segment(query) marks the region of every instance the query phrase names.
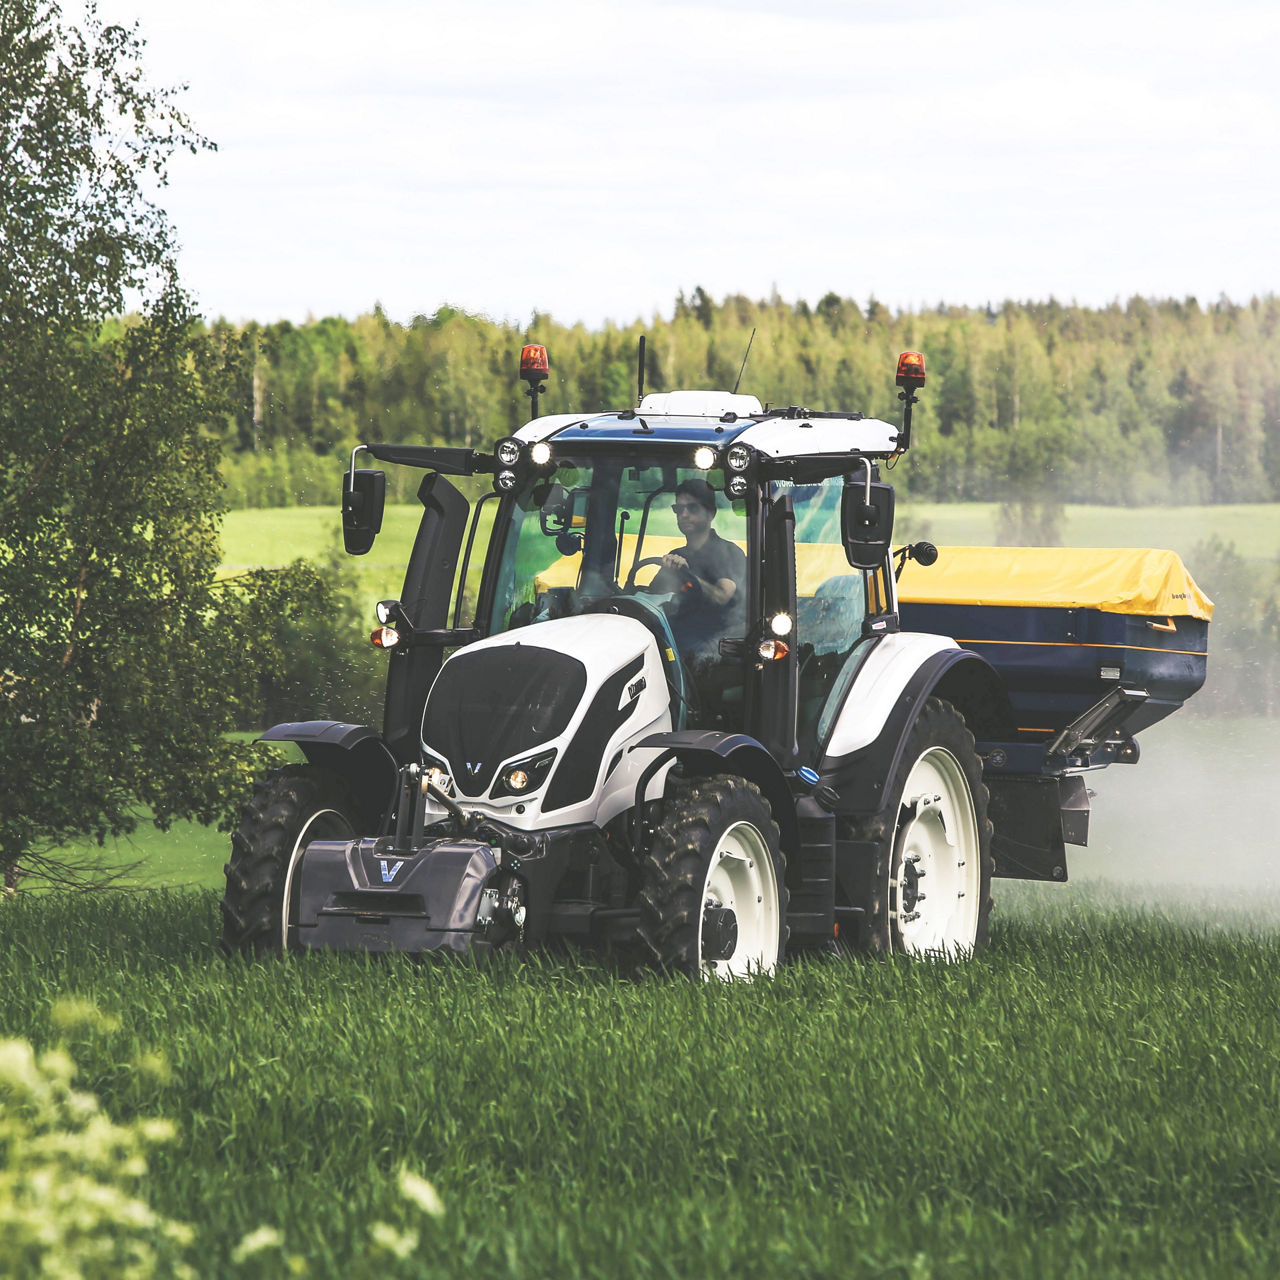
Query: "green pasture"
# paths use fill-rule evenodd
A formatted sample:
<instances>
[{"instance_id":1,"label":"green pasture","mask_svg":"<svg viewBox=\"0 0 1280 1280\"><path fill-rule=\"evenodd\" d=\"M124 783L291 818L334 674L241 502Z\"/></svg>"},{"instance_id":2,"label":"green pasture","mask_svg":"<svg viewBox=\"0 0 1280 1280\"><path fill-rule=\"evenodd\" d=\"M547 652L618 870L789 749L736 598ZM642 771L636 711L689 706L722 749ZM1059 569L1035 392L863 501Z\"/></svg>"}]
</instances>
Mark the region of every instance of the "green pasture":
<instances>
[{"instance_id":1,"label":"green pasture","mask_svg":"<svg viewBox=\"0 0 1280 1280\"><path fill-rule=\"evenodd\" d=\"M1245 559L1273 561L1280 559L1280 504L1241 504L1233 505L1170 507L1118 507L1066 505L1061 530L1062 546L1101 547L1146 547L1171 549L1188 559L1197 544L1214 536L1233 544ZM903 503L898 512L898 533L909 538L926 537L940 545L997 545L999 507L995 503Z\"/></svg>"},{"instance_id":2,"label":"green pasture","mask_svg":"<svg viewBox=\"0 0 1280 1280\"><path fill-rule=\"evenodd\" d=\"M771 981L731 987L631 976L604 963L562 955L473 967L332 955L228 966L216 952L217 897L208 891L103 897L48 895L0 903L0 1035L65 1045L81 1066L77 1086L96 1093L114 1120L163 1115L177 1122L177 1141L153 1150L142 1192L155 1210L196 1228L190 1257L200 1277L827 1277L1273 1277L1280 1268L1280 1006L1274 998L1280 934L1254 917L1216 922L1116 907L1106 889L1016 887L1003 895L990 951L962 966L853 960L797 963ZM94 1002L119 1028L54 1029L52 1006L63 996ZM431 1181L444 1212L430 1217L396 1190L402 1168ZM280 1241L237 1263L236 1244L266 1226Z\"/></svg>"},{"instance_id":3,"label":"green pasture","mask_svg":"<svg viewBox=\"0 0 1280 1280\"><path fill-rule=\"evenodd\" d=\"M420 510L412 505L389 505L380 537L365 557L348 557L342 552L339 515L335 508L302 507L230 511L223 523L224 572L231 573L259 566L280 566L300 557L323 563L338 561L351 573L370 606L379 599L398 597ZM1189 559L1196 545L1214 535L1233 544L1245 559L1274 561L1280 557L1280 503L1220 506L1123 508L1067 505L1062 526L1063 545L1169 548ZM991 503L956 504L903 503L898 512L898 533L904 539L927 538L941 545L993 545L997 542L999 506ZM490 503L477 541L482 545L493 509Z\"/></svg>"},{"instance_id":4,"label":"green pasture","mask_svg":"<svg viewBox=\"0 0 1280 1280\"><path fill-rule=\"evenodd\" d=\"M1197 543L1216 534L1249 559L1274 560L1280 556L1280 504L1127 508L1067 505L1062 527L1064 545L1169 548L1187 557ZM227 512L223 526L224 569L229 570L281 565L299 557L322 560L341 553L339 514L335 508L301 507ZM910 537L928 537L942 545L996 545L999 505L988 503L957 504L903 503L898 510L899 531ZM388 506L383 531L368 556L349 560L363 575L390 577L397 589L419 514L412 505Z\"/></svg>"}]
</instances>

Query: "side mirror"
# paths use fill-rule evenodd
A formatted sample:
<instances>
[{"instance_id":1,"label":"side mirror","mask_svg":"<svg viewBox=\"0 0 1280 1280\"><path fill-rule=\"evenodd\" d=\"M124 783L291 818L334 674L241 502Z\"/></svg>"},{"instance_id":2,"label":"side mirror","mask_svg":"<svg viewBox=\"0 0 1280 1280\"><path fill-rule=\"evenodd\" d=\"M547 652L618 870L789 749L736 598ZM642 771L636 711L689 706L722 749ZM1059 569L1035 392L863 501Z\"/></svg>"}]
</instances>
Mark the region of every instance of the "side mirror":
<instances>
[{"instance_id":1,"label":"side mirror","mask_svg":"<svg viewBox=\"0 0 1280 1280\"><path fill-rule=\"evenodd\" d=\"M355 469L344 473L341 504L345 552L354 555L363 555L370 550L378 533L381 529L385 504L386 477L383 471L369 469Z\"/></svg>"},{"instance_id":2,"label":"side mirror","mask_svg":"<svg viewBox=\"0 0 1280 1280\"><path fill-rule=\"evenodd\" d=\"M842 496L841 512L842 538L847 559L852 567L867 570L878 569L884 562L891 544L894 516L894 489L891 484L865 483L859 480L846 483Z\"/></svg>"}]
</instances>

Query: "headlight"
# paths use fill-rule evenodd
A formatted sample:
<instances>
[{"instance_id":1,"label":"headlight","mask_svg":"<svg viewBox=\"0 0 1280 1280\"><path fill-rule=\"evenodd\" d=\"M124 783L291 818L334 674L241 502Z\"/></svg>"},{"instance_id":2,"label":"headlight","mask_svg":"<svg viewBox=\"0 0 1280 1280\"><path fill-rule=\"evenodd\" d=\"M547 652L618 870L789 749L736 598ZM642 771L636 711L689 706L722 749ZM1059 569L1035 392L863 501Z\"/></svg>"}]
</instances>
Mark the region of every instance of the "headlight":
<instances>
[{"instance_id":1,"label":"headlight","mask_svg":"<svg viewBox=\"0 0 1280 1280\"><path fill-rule=\"evenodd\" d=\"M772 616L769 623L770 629L773 635L779 638L783 638L791 634L794 623L793 618L787 612L781 612Z\"/></svg>"},{"instance_id":2,"label":"headlight","mask_svg":"<svg viewBox=\"0 0 1280 1280\"><path fill-rule=\"evenodd\" d=\"M745 446L740 444L735 444L726 452L725 459L727 467L733 472L743 472L747 470L750 464L751 458L750 450Z\"/></svg>"},{"instance_id":3,"label":"headlight","mask_svg":"<svg viewBox=\"0 0 1280 1280\"><path fill-rule=\"evenodd\" d=\"M517 486L517 475L512 470L505 470L498 473L495 479L495 485L498 490L505 493L513 491Z\"/></svg>"},{"instance_id":4,"label":"headlight","mask_svg":"<svg viewBox=\"0 0 1280 1280\"><path fill-rule=\"evenodd\" d=\"M740 498L745 496L749 488L749 483L744 475L731 475L726 484L726 492L730 498Z\"/></svg>"},{"instance_id":5,"label":"headlight","mask_svg":"<svg viewBox=\"0 0 1280 1280\"><path fill-rule=\"evenodd\" d=\"M492 788L491 795L495 799L507 796L524 796L532 794L546 781L557 754L553 750L514 762L501 770Z\"/></svg>"},{"instance_id":6,"label":"headlight","mask_svg":"<svg viewBox=\"0 0 1280 1280\"><path fill-rule=\"evenodd\" d=\"M546 441L540 441L533 444L529 451L529 457L532 464L539 467L547 465L551 459L551 447Z\"/></svg>"},{"instance_id":7,"label":"headlight","mask_svg":"<svg viewBox=\"0 0 1280 1280\"><path fill-rule=\"evenodd\" d=\"M716 465L716 451L708 446L701 446L695 450L693 459L695 467L701 470L709 470Z\"/></svg>"},{"instance_id":8,"label":"headlight","mask_svg":"<svg viewBox=\"0 0 1280 1280\"><path fill-rule=\"evenodd\" d=\"M520 442L512 438L507 438L500 441L495 448L495 455L500 464L508 468L515 466L519 459L521 450Z\"/></svg>"}]
</instances>

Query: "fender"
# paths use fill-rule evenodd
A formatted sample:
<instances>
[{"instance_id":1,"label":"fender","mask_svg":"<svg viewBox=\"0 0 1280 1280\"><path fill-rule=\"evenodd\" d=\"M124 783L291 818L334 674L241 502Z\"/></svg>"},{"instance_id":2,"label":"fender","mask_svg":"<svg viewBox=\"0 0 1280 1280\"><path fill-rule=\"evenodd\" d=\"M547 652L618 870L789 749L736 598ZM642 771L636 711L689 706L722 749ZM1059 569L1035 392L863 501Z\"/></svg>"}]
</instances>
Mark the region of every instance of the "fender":
<instances>
[{"instance_id":1,"label":"fender","mask_svg":"<svg viewBox=\"0 0 1280 1280\"><path fill-rule=\"evenodd\" d=\"M782 849L788 856L789 868L799 848L799 830L794 799L785 775L775 760L757 740L744 734L702 730L688 730L651 735L637 744L637 748L660 748L680 762L688 776L731 774L742 777L758 786L769 803L779 827Z\"/></svg>"},{"instance_id":2,"label":"fender","mask_svg":"<svg viewBox=\"0 0 1280 1280\"><path fill-rule=\"evenodd\" d=\"M309 763L331 771L349 783L360 811L365 834L380 834L395 800L399 770L393 755L380 734L369 726L322 720L278 724L261 734L257 741L292 742L299 746Z\"/></svg>"},{"instance_id":3,"label":"fender","mask_svg":"<svg viewBox=\"0 0 1280 1280\"><path fill-rule=\"evenodd\" d=\"M923 704L930 695L945 698L961 712L976 737L1008 740L1016 736L1012 707L1003 681L983 658L945 638L905 633L885 637L867 660L847 698L826 747L820 767L820 786L834 792L836 813L876 813L886 804L885 791L898 768L908 735Z\"/></svg>"}]
</instances>

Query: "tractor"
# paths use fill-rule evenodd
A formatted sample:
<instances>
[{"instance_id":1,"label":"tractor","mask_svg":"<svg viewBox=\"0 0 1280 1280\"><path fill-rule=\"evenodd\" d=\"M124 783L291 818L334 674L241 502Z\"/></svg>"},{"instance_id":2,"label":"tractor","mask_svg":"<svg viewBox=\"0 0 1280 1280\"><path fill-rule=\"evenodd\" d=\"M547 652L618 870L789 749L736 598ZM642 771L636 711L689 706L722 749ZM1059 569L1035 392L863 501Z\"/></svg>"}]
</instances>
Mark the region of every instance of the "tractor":
<instances>
[{"instance_id":1,"label":"tractor","mask_svg":"<svg viewBox=\"0 0 1280 1280\"><path fill-rule=\"evenodd\" d=\"M528 345L520 358L534 416L488 450L372 442L355 448L341 483L345 550L367 554L382 529L387 474L358 460L421 470L420 517L399 597L379 603L373 640L388 660L383 726L317 720L275 725L261 739L295 745L305 760L268 773L244 807L227 868L221 946L231 956L327 949L470 957L566 942L609 950L643 965L711 980L769 975L788 956L855 951L962 959L987 943L993 876L1065 881L1065 845L1088 839L1087 771L1138 760L1136 733L1171 712L1203 682L1209 605L1170 552L1115 553L1100 572L1117 581L1108 595L1071 553L1003 550L983 568L981 550L893 544L894 490L884 474L911 446L912 409L926 380L923 354L903 352L897 368L900 426L855 412L765 407L754 395L696 390L643 394L643 345L636 405L604 413L538 413L549 365L544 347Z\"/></svg>"}]
</instances>

